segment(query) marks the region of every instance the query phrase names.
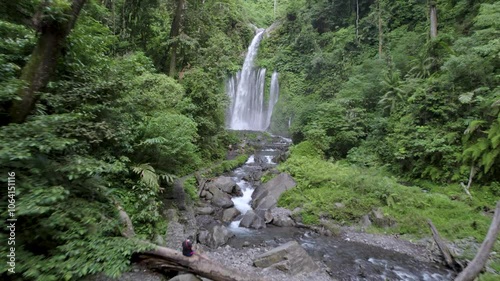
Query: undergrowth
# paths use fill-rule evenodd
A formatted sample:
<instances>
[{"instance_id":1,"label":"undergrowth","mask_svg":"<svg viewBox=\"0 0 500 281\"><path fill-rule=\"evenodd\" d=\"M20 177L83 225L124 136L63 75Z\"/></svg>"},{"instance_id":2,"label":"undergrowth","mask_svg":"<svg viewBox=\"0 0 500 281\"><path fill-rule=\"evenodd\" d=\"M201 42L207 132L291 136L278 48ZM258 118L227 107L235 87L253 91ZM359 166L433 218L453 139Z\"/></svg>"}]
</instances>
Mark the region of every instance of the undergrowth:
<instances>
[{"instance_id":1,"label":"undergrowth","mask_svg":"<svg viewBox=\"0 0 500 281\"><path fill-rule=\"evenodd\" d=\"M388 176L381 170L361 168L344 163L324 161L307 141L291 148L291 157L284 163L280 165L279 169L292 175L297 182L297 187L284 193L279 201L279 205L291 209L300 207L303 222L307 224L318 224L320 218L327 218L332 219L341 224L350 225L357 223L361 217L369 213L376 208L381 208L385 216L390 218L396 222L394 226L386 228L373 228L372 231L379 232L403 234L417 238L431 235L426 221L430 218L441 234L449 240L473 237L478 241L483 241L491 221L491 217L484 215L484 211L494 209L495 198L486 187L475 190L473 199L469 199L458 186L437 186L427 182L420 186L406 186L398 183L397 178ZM336 202L343 203L342 207L335 206Z\"/></svg>"}]
</instances>

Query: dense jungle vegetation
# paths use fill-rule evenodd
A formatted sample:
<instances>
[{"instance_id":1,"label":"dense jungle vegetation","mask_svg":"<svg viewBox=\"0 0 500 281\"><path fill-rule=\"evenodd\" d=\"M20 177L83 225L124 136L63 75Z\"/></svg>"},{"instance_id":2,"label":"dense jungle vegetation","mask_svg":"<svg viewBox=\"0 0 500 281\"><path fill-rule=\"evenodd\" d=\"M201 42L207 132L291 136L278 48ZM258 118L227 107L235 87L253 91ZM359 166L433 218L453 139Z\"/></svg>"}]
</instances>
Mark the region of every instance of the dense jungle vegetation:
<instances>
[{"instance_id":1,"label":"dense jungle vegetation","mask_svg":"<svg viewBox=\"0 0 500 281\"><path fill-rule=\"evenodd\" d=\"M397 226L383 231L423 236L425 218L432 218L447 239L471 237L481 241L491 220L487 216L500 196L500 1L445 0L429 1L375 0L162 0L0 0L0 180L7 188L9 173L15 172L16 274L7 276L7 267L0 267L2 277L21 280L73 280L99 271L115 277L128 268L130 255L143 246L122 237L117 209L121 206L130 215L138 237L154 241L165 232L162 196L173 180L224 160L228 145L239 140L224 128L225 111L229 101L224 91L224 79L241 68L245 52L254 34L251 24L262 27L280 23L261 44L258 65L280 72L281 91L271 129L274 133L292 135L295 144L290 159L279 168L292 174L299 182L298 188L286 194L279 203L290 207L303 206L302 219L307 223L318 223L323 217L350 224L377 206L398 222ZM6 189L1 195L2 218L9 218ZM7 256L10 246L2 241L0 255ZM430 12L437 11L437 23L431 29ZM10 232L2 227L0 240L7 241ZM335 201L346 205L342 212L332 208ZM470 186L470 198L459 183ZM491 265L500 272L500 261Z\"/></svg>"}]
</instances>

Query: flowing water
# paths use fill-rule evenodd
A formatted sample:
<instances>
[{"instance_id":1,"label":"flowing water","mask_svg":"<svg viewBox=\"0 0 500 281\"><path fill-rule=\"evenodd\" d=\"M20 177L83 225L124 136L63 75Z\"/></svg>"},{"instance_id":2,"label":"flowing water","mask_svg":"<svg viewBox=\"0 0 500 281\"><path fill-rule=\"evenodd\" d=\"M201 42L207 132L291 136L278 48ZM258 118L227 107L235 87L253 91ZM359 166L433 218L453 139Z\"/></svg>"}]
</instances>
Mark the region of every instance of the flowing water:
<instances>
[{"instance_id":1,"label":"flowing water","mask_svg":"<svg viewBox=\"0 0 500 281\"><path fill-rule=\"evenodd\" d=\"M250 45L241 71L229 78L226 83L226 91L231 101L230 107L228 111L226 123L230 129L237 130L243 130L264 131L269 127L273 109L279 95L278 73L274 72L271 77L270 92L267 106L265 102L265 88L266 68L254 68L254 62L258 52L259 45L265 32L265 29L259 29L257 32Z\"/></svg>"},{"instance_id":2,"label":"flowing water","mask_svg":"<svg viewBox=\"0 0 500 281\"><path fill-rule=\"evenodd\" d=\"M248 242L252 245L263 246L276 246L292 240L298 241L314 260L321 261L325 263L337 279L353 281L372 280L376 281L395 280L426 281L438 281L453 280L453 273L439 265L423 262L411 256L401 253L366 244L343 240L342 238L321 236L311 231L293 227L275 227L271 225L264 229L256 230L239 227L241 216L230 224L229 229L236 235L228 242L232 246L238 248L243 247L243 242ZM250 173L262 167L276 166L272 159L280 152L276 147L283 147L283 143L290 144L291 140L283 138L274 138L279 140L279 143L272 143L257 151L247 161L244 165L231 173L232 179L239 185L243 192L243 196L233 198L234 205L242 214L251 209L251 196L254 190L254 186L243 178Z\"/></svg>"},{"instance_id":3,"label":"flowing water","mask_svg":"<svg viewBox=\"0 0 500 281\"><path fill-rule=\"evenodd\" d=\"M378 281L393 280L432 281L452 280L453 274L444 268L434 264L422 262L408 255L361 243L343 240L337 237L324 237L310 231L293 227L279 227L269 226L263 229L255 230L239 227L242 215L229 224L229 229L236 235L228 243L234 247L242 247L244 242L260 246L277 246L288 241L297 240L313 259L324 262L328 266L335 277L341 280L374 280ZM226 85L226 91L232 101L228 110L227 123L229 128L235 130L243 130L264 131L268 129L270 124L273 108L277 101L279 94L278 73L274 72L271 77L270 93L267 105L264 96L266 69L258 69L254 67L254 61L257 55L259 46L265 31L260 28L250 44L242 70L228 79ZM276 165L273 161L274 157L279 154L281 150L291 144L291 140L280 137L274 137L274 142L255 152L244 165L231 173L232 178L242 190L244 196L232 198L236 209L243 214L251 209L251 197L255 187L247 179L248 175Z\"/></svg>"}]
</instances>

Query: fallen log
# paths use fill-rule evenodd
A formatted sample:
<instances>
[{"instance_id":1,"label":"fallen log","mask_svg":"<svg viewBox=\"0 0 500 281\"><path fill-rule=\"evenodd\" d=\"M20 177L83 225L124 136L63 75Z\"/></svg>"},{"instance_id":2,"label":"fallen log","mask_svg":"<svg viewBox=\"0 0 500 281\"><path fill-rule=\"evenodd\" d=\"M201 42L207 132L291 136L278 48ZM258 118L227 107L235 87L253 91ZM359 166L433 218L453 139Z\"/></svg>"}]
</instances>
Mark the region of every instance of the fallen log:
<instances>
[{"instance_id":1,"label":"fallen log","mask_svg":"<svg viewBox=\"0 0 500 281\"><path fill-rule=\"evenodd\" d=\"M460 271L461 267L459 263L455 260L447 246L440 236L438 231L429 218L427 221L431 229L433 235L434 241L435 241L443 256L448 267L454 270L455 271Z\"/></svg>"},{"instance_id":2,"label":"fallen log","mask_svg":"<svg viewBox=\"0 0 500 281\"><path fill-rule=\"evenodd\" d=\"M183 256L182 253L172 249L158 246L155 250L142 252L137 254L136 257L141 260L141 263L154 270L171 270L189 272L210 279L220 281L265 281L266 279L257 278L253 276L247 276L241 272L227 268L220 264L200 254L196 253L190 257Z\"/></svg>"},{"instance_id":3,"label":"fallen log","mask_svg":"<svg viewBox=\"0 0 500 281\"><path fill-rule=\"evenodd\" d=\"M456 277L455 281L472 281L479 275L481 271L485 266L495 242L499 233L500 229L500 201L497 201L496 207L492 222L489 229L485 239L482 244L473 260L469 263L467 267Z\"/></svg>"},{"instance_id":4,"label":"fallen log","mask_svg":"<svg viewBox=\"0 0 500 281\"><path fill-rule=\"evenodd\" d=\"M154 250L140 252L135 254L136 259L139 259L141 263L154 270L170 270L188 272L207 278L218 281L267 281L265 279L250 277L240 272L225 267L221 264L208 258L203 255L196 253L190 257L184 256L181 252L165 247L158 246L146 241L140 240L140 242L154 247ZM119 204L115 204L119 212L119 217L124 227L121 235L127 238L134 239L135 234L132 222L127 214Z\"/></svg>"}]
</instances>

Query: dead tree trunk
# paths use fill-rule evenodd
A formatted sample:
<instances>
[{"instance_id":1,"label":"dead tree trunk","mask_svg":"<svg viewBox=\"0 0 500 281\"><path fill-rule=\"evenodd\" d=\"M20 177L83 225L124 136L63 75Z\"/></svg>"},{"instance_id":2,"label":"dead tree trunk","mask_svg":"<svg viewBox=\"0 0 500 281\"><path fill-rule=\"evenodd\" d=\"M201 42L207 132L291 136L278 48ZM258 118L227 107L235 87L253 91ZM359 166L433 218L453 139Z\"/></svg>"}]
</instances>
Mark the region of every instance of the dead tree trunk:
<instances>
[{"instance_id":1,"label":"dead tree trunk","mask_svg":"<svg viewBox=\"0 0 500 281\"><path fill-rule=\"evenodd\" d=\"M359 44L359 0L356 0L356 39Z\"/></svg>"},{"instance_id":2,"label":"dead tree trunk","mask_svg":"<svg viewBox=\"0 0 500 281\"><path fill-rule=\"evenodd\" d=\"M38 92L46 86L50 77L54 71L66 38L73 27L86 0L73 0L71 11L68 11L69 20L65 21L61 21L52 20L48 22L39 22L37 28L41 32L36 46L32 53L29 61L24 67L20 79L26 83L18 90L19 100L14 100L9 112L10 112L11 122L20 123L24 122L27 117L34 107L39 98Z\"/></svg>"},{"instance_id":3,"label":"dead tree trunk","mask_svg":"<svg viewBox=\"0 0 500 281\"><path fill-rule=\"evenodd\" d=\"M378 29L379 45L378 49L379 55L380 60L382 58L383 42L383 38L382 21L382 17L381 13L380 0L378 2Z\"/></svg>"},{"instance_id":4,"label":"dead tree trunk","mask_svg":"<svg viewBox=\"0 0 500 281\"><path fill-rule=\"evenodd\" d=\"M224 267L220 264L207 258L202 255L196 253L190 257L183 256L180 252L164 247L157 247L156 249L151 251L140 253L136 256L144 264L149 268L157 270L171 270L189 272L210 279L220 281L263 281L266 279L257 278L254 276L246 276L241 272L229 269Z\"/></svg>"},{"instance_id":5,"label":"dead tree trunk","mask_svg":"<svg viewBox=\"0 0 500 281\"><path fill-rule=\"evenodd\" d=\"M203 255L196 253L190 257L184 256L181 252L168 248L154 245L146 241L139 241L142 243L153 246L155 250L152 250L136 253L135 258L140 260L141 263L154 270L176 271L189 272L210 279L220 281L266 281L266 279L247 276L238 271L226 268L222 265L216 262L211 260ZM120 220L123 225L122 236L133 239L135 235L134 229L131 221L128 215L118 203L115 203L119 213Z\"/></svg>"},{"instance_id":6,"label":"dead tree trunk","mask_svg":"<svg viewBox=\"0 0 500 281\"><path fill-rule=\"evenodd\" d=\"M438 25L437 18L437 13L436 4L435 2L431 2L430 7L430 34L431 38L433 38L437 37L437 31L438 33L437 26Z\"/></svg>"},{"instance_id":7,"label":"dead tree trunk","mask_svg":"<svg viewBox=\"0 0 500 281\"><path fill-rule=\"evenodd\" d=\"M452 269L456 271L460 270L460 266L458 263L453 257L450 251L445 243L440 236L438 231L429 218L428 223L431 229L433 236L434 239L444 258L447 265Z\"/></svg>"},{"instance_id":8,"label":"dead tree trunk","mask_svg":"<svg viewBox=\"0 0 500 281\"><path fill-rule=\"evenodd\" d=\"M472 281L479 275L481 271L485 266L498 235L500 230L500 201L497 201L496 207L492 222L489 229L485 239L482 244L477 253L475 257L469 265L456 277L455 281Z\"/></svg>"}]
</instances>

